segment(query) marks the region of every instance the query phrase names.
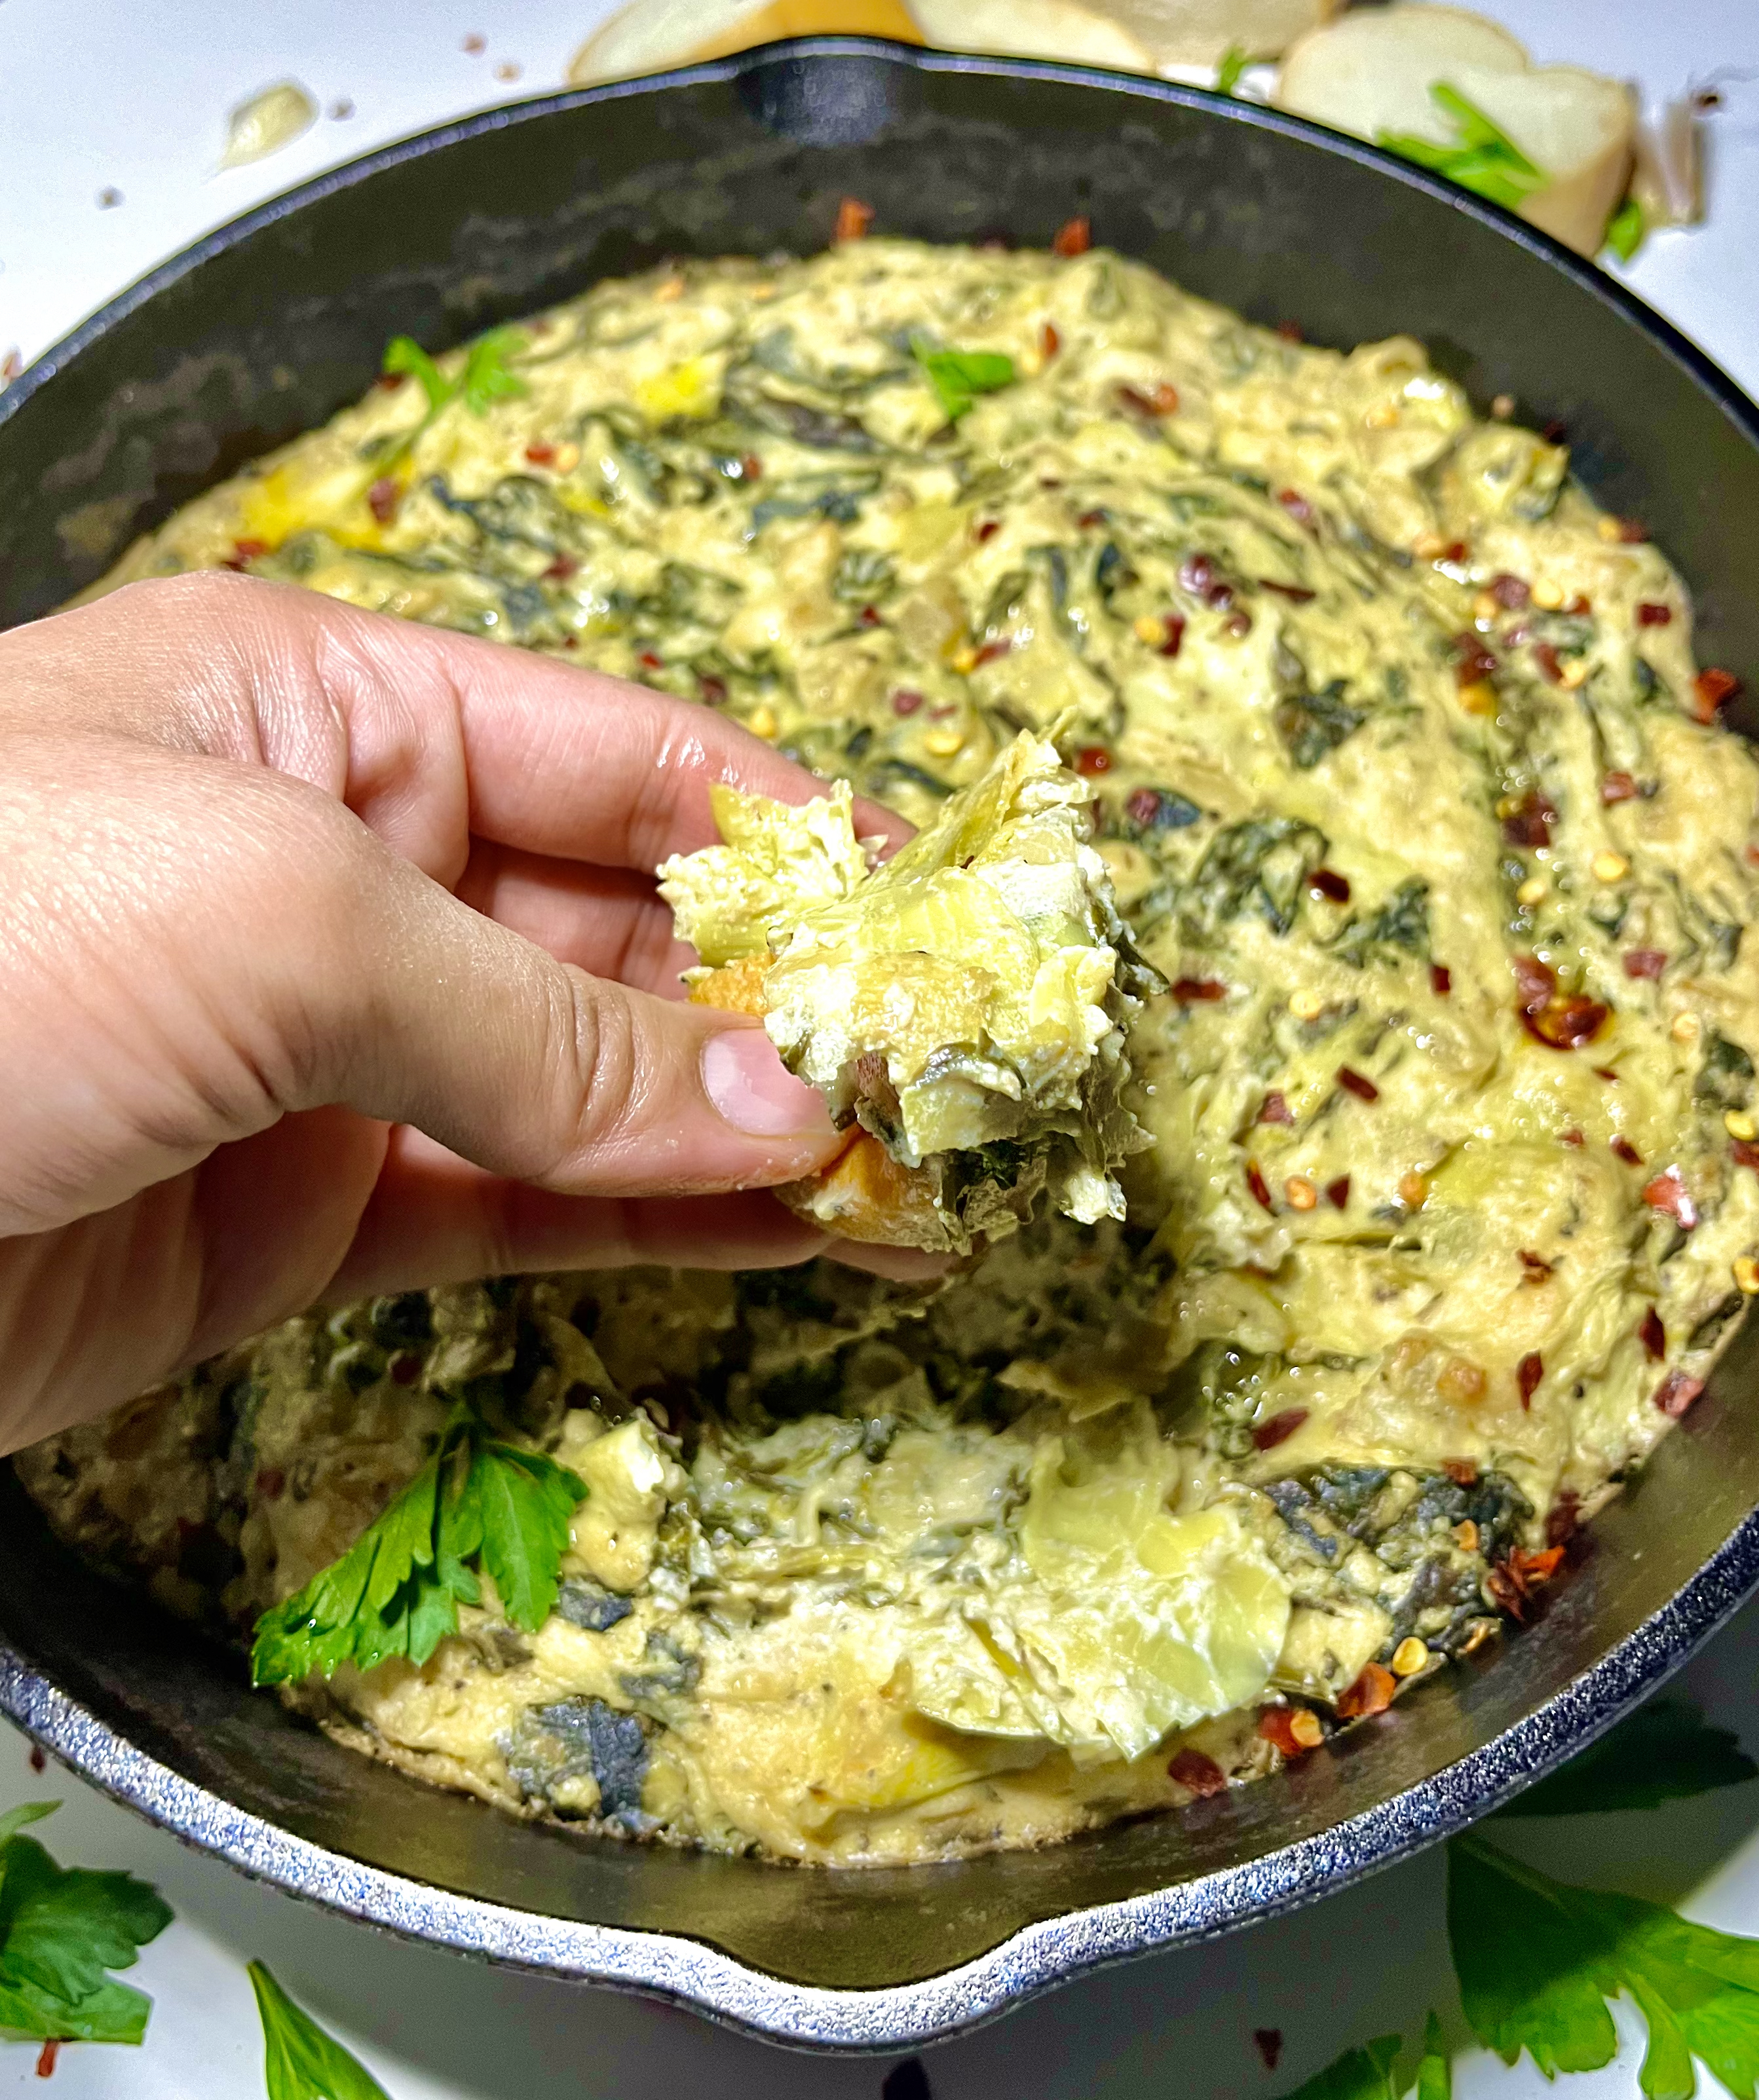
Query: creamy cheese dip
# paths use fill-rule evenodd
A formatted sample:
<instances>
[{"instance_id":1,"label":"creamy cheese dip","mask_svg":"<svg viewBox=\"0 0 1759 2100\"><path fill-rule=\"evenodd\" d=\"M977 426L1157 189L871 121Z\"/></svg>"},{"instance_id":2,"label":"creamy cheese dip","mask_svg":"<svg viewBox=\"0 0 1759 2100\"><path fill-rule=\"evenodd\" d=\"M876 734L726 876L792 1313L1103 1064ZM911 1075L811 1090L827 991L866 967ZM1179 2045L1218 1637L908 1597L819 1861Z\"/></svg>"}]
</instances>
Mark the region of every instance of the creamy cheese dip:
<instances>
[{"instance_id":1,"label":"creamy cheese dip","mask_svg":"<svg viewBox=\"0 0 1759 2100\"><path fill-rule=\"evenodd\" d=\"M181 1608L241 1629L343 1553L433 1449L456 1397L585 1480L557 1610L533 1633L508 1625L489 1590L424 1667L394 1661L291 1694L348 1741L443 1784L594 1828L820 1863L909 1862L1048 1840L1260 1775L1492 1633L1558 1569L1561 1543L1688 1406L1758 1273L1754 761L1713 719L1721 682L1695 673L1689 598L1661 553L1590 504L1558 446L1472 410L1407 338L1340 353L1283 341L1107 252L1062 258L862 240L801 262L693 262L599 287L499 344L522 392L381 386L329 425L200 499L134 548L106 583L222 564L619 673L727 712L805 764L924 823L1019 736L1075 714L1063 753L1091 788L1096 843L1140 952L1165 977L1130 1029L1134 1110L1154 1143L1122 1167L1127 1220L1038 1217L939 1286L893 1286L829 1264L733 1277L654 1271L491 1282L301 1318L19 1462L62 1531Z\"/></svg>"}]
</instances>

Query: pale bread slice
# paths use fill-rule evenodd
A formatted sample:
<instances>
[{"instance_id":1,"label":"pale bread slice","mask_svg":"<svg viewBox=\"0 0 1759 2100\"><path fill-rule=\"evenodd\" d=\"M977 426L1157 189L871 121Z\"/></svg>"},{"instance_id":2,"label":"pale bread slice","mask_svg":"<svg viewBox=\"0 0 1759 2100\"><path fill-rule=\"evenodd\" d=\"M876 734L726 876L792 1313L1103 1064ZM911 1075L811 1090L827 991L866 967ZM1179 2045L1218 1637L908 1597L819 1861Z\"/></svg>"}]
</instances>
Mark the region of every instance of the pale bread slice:
<instances>
[{"instance_id":1,"label":"pale bread slice","mask_svg":"<svg viewBox=\"0 0 1759 2100\"><path fill-rule=\"evenodd\" d=\"M659 72L796 36L833 33L876 36L920 45L924 37L901 0L634 0L608 20L576 52L567 76L573 86L586 86Z\"/></svg>"},{"instance_id":2,"label":"pale bread slice","mask_svg":"<svg viewBox=\"0 0 1759 2100\"><path fill-rule=\"evenodd\" d=\"M1217 68L1230 51L1236 49L1253 59L1275 58L1300 36L1334 17L1345 0L1089 0L1091 6L1140 43L1149 54L1154 69Z\"/></svg>"},{"instance_id":3,"label":"pale bread slice","mask_svg":"<svg viewBox=\"0 0 1759 2100\"><path fill-rule=\"evenodd\" d=\"M1279 107L1372 140L1381 131L1409 133L1447 144L1455 135L1429 90L1443 81L1482 110L1549 179L1521 205L1519 215L1584 254L1598 254L1630 171L1636 119L1632 98L1624 85L1575 66L1531 68L1523 46L1500 26L1461 9L1421 4L1403 4L1350 15L1299 40L1284 60L1275 99Z\"/></svg>"},{"instance_id":4,"label":"pale bread slice","mask_svg":"<svg viewBox=\"0 0 1759 2100\"><path fill-rule=\"evenodd\" d=\"M1147 48L1114 18L1117 11L1109 0L1103 10L1079 4L1079 0L910 0L924 38L931 45L948 50L1059 60L1148 74L1156 72L1156 60Z\"/></svg>"}]
</instances>

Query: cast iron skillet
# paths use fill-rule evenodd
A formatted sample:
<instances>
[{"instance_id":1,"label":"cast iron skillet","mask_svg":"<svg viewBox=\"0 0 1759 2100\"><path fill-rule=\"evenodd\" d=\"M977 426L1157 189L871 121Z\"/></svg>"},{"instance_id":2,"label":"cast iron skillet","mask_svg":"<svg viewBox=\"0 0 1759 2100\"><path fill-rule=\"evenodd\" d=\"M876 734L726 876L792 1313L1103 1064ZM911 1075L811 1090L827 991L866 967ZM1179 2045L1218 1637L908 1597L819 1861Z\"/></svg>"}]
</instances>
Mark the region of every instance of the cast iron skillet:
<instances>
[{"instance_id":1,"label":"cast iron skillet","mask_svg":"<svg viewBox=\"0 0 1759 2100\"><path fill-rule=\"evenodd\" d=\"M1527 421L1567 426L1577 469L1610 508L1646 521L1694 588L1704 660L1759 673L1759 413L1686 342L1604 278L1516 221L1372 150L1280 116L1179 87L1046 65L940 56L875 42L822 38L483 116L387 149L266 206L166 265L76 332L0 399L0 621L43 614L95 576L130 536L252 457L316 425L365 390L393 332L438 346L664 256L820 249L844 192L873 204L879 231L958 241L996 234L1041 247L1071 213L1089 212L1099 238L1213 298L1335 345L1409 330L1483 404L1508 391ZM8 1471L0 1477L0 1705L75 1768L193 1842L281 1886L409 1935L537 1968L661 1993L763 2034L803 2044L893 2048L951 2032L1095 1963L1214 1934L1297 1904L1461 1826L1584 1744L1666 1675L1759 1582L1759 1443L1742 1417L1759 1340L1747 1335L1635 1489L1606 1515L1541 1620L1270 1782L1054 1850L938 1868L838 1875L581 1840L417 1785L338 1749L247 1688L236 1661L82 1570L55 1546Z\"/></svg>"}]
</instances>

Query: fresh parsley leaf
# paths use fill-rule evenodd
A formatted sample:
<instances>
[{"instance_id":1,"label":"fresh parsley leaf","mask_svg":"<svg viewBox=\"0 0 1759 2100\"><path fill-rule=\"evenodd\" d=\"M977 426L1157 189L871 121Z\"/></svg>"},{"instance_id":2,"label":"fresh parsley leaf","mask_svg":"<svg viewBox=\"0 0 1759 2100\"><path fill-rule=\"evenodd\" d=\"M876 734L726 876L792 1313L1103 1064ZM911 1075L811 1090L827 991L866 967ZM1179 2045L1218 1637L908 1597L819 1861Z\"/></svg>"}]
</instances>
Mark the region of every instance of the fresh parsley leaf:
<instances>
[{"instance_id":1,"label":"fresh parsley leaf","mask_svg":"<svg viewBox=\"0 0 1759 2100\"><path fill-rule=\"evenodd\" d=\"M1601 2068L1615 2055L1618 2037L1605 2001L1627 1995L1644 2015L1649 2039L1637 2084L1649 2100L1690 2100L1698 2088L1694 2058L1700 2058L1733 2093L1751 2100L1759 2083L1759 1944L1684 1921L1664 1907L1631 1896L1581 1889L1557 1882L1471 1836L1449 1845L1448 1931L1466 2018L1480 2040L1513 2064L1524 2048L1545 2075Z\"/></svg>"},{"instance_id":2,"label":"fresh parsley leaf","mask_svg":"<svg viewBox=\"0 0 1759 2100\"><path fill-rule=\"evenodd\" d=\"M1377 131L1375 143L1447 178L1506 209L1514 210L1549 179L1483 111L1443 81L1431 83L1430 97L1452 122L1456 142L1443 145L1414 135Z\"/></svg>"},{"instance_id":3,"label":"fresh parsley leaf","mask_svg":"<svg viewBox=\"0 0 1759 2100\"><path fill-rule=\"evenodd\" d=\"M1584 1814L1655 1807L1662 1802L1745 1783L1759 1776L1759 1766L1741 1749L1731 1732L1707 1725L1697 1707L1683 1701L1668 1701L1641 1709L1557 1772L1523 1793L1499 1813L1509 1818Z\"/></svg>"},{"instance_id":4,"label":"fresh parsley leaf","mask_svg":"<svg viewBox=\"0 0 1759 2100\"><path fill-rule=\"evenodd\" d=\"M972 408L976 395L1003 388L1014 382L1017 375L1011 359L1002 353L930 350L919 339L912 344L913 354L930 382L949 421L956 421Z\"/></svg>"},{"instance_id":5,"label":"fresh parsley leaf","mask_svg":"<svg viewBox=\"0 0 1759 2100\"><path fill-rule=\"evenodd\" d=\"M516 329L502 328L487 332L471 344L458 390L466 408L478 416L485 415L493 401L524 395L530 390L526 381L507 368L507 358L524 346L525 338Z\"/></svg>"},{"instance_id":6,"label":"fresh parsley leaf","mask_svg":"<svg viewBox=\"0 0 1759 2100\"><path fill-rule=\"evenodd\" d=\"M264 2074L267 2100L388 2100L384 2090L352 2054L339 2045L289 1998L262 1961L252 1961L248 1965L263 2031L265 2049Z\"/></svg>"},{"instance_id":7,"label":"fresh parsley leaf","mask_svg":"<svg viewBox=\"0 0 1759 2100\"><path fill-rule=\"evenodd\" d=\"M387 375L412 376L418 379L428 399L430 416L436 414L447 405L455 390L452 384L444 377L434 360L410 337L399 334L387 344L382 362L382 370Z\"/></svg>"},{"instance_id":8,"label":"fresh parsley leaf","mask_svg":"<svg viewBox=\"0 0 1759 2100\"><path fill-rule=\"evenodd\" d=\"M540 1626L554 1605L572 1511L587 1492L579 1476L544 1456L489 1439L467 1410L455 1410L435 1454L340 1560L319 1572L304 1588L259 1618L252 1659L253 1679L259 1685L298 1679L316 1672L328 1679L345 1662L364 1670L398 1655L420 1666L457 1626L457 1605L481 1601L476 1568L487 1568L509 1620L528 1631Z\"/></svg>"},{"instance_id":9,"label":"fresh parsley leaf","mask_svg":"<svg viewBox=\"0 0 1759 2100\"><path fill-rule=\"evenodd\" d=\"M1628 196L1607 224L1605 243L1622 262L1631 261L1643 241L1648 230L1646 215L1641 202L1634 196Z\"/></svg>"},{"instance_id":10,"label":"fresh parsley leaf","mask_svg":"<svg viewBox=\"0 0 1759 2100\"><path fill-rule=\"evenodd\" d=\"M154 1890L126 1873L60 1868L38 1841L18 1834L23 1826L52 1812L57 1803L24 1804L0 1820L0 2030L33 2039L139 2043L144 2033L152 2005L145 1993L113 1981L105 1972L133 1965L139 1947L149 1942L170 1921L172 1913Z\"/></svg>"},{"instance_id":11,"label":"fresh parsley leaf","mask_svg":"<svg viewBox=\"0 0 1759 2100\"><path fill-rule=\"evenodd\" d=\"M1231 96L1235 95L1244 71L1254 60L1244 47L1235 44L1228 47L1219 64L1214 85L1216 93Z\"/></svg>"},{"instance_id":12,"label":"fresh parsley leaf","mask_svg":"<svg viewBox=\"0 0 1759 2100\"><path fill-rule=\"evenodd\" d=\"M1381 2036L1345 2054L1288 2097L1286 2100L1396 2100L1391 2071L1403 2044L1397 2034Z\"/></svg>"},{"instance_id":13,"label":"fresh parsley leaf","mask_svg":"<svg viewBox=\"0 0 1759 2100\"><path fill-rule=\"evenodd\" d=\"M1450 2058L1437 2015L1432 2010L1427 2015L1423 2047L1412 2100L1453 2100Z\"/></svg>"}]
</instances>

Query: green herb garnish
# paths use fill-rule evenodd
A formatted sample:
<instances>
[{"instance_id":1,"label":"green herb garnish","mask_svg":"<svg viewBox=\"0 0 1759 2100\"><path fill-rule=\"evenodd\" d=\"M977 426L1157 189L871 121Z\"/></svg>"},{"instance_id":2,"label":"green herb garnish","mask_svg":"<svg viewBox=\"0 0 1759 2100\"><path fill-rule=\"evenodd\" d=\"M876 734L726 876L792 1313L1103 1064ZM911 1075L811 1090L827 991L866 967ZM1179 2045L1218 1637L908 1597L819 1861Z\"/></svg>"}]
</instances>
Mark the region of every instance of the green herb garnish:
<instances>
[{"instance_id":1,"label":"green herb garnish","mask_svg":"<svg viewBox=\"0 0 1759 2100\"><path fill-rule=\"evenodd\" d=\"M1645 2018L1649 2041L1637 2083L1647 2100L1690 2100L1698 2084L1694 2058L1700 2058L1733 2093L1752 2095L1759 2080L1759 1943L1684 1921L1665 1907L1631 1896L1579 1888L1558 1882L1471 1836L1449 1845L1447 1927L1465 2015L1478 2039L1512 2065L1525 2049L1544 2076L1597 2069L1612 2061L1620 2044L1607 2001L1627 1996Z\"/></svg>"},{"instance_id":2,"label":"green herb garnish","mask_svg":"<svg viewBox=\"0 0 1759 2100\"><path fill-rule=\"evenodd\" d=\"M1669 1701L1639 1710L1554 1774L1520 1795L1499 1813L1505 1818L1549 1816L1652 1808L1662 1803L1745 1783L1759 1776L1759 1766L1741 1749L1731 1732L1708 1726L1698 1710L1686 1702Z\"/></svg>"},{"instance_id":3,"label":"green herb garnish","mask_svg":"<svg viewBox=\"0 0 1759 2100\"><path fill-rule=\"evenodd\" d=\"M956 421L970 410L977 395L997 390L1014 382L1017 375L1011 359L1004 354L983 351L932 351L919 339L913 343L913 353L931 383L949 421Z\"/></svg>"},{"instance_id":4,"label":"green herb garnish","mask_svg":"<svg viewBox=\"0 0 1759 2100\"><path fill-rule=\"evenodd\" d=\"M541 1625L555 1604L572 1511L587 1491L577 1475L544 1456L489 1438L467 1409L455 1409L435 1454L343 1556L258 1621L252 1660L253 1679L259 1685L300 1679L316 1670L327 1679L346 1661L364 1670L392 1657L405 1657L418 1667L457 1626L457 1604L481 1601L476 1569L487 1570L510 1621L529 1632Z\"/></svg>"},{"instance_id":5,"label":"green herb garnish","mask_svg":"<svg viewBox=\"0 0 1759 2100\"><path fill-rule=\"evenodd\" d=\"M1505 209L1514 210L1549 179L1483 111L1444 82L1436 82L1430 88L1430 98L1453 124L1456 143L1441 145L1415 135L1377 131L1375 143L1455 182Z\"/></svg>"},{"instance_id":6,"label":"green herb garnish","mask_svg":"<svg viewBox=\"0 0 1759 2100\"><path fill-rule=\"evenodd\" d=\"M1226 95L1234 95L1244 71L1255 61L1244 46L1232 45L1226 51L1219 64L1214 85L1216 92Z\"/></svg>"},{"instance_id":7,"label":"green herb garnish","mask_svg":"<svg viewBox=\"0 0 1759 2100\"><path fill-rule=\"evenodd\" d=\"M524 346L525 339L517 329L501 328L488 331L469 345L462 371L456 379L447 379L435 360L414 339L404 334L394 337L387 345L381 364L383 373L415 377L426 395L429 408L422 421L375 465L382 472L408 453L433 421L456 400L477 415L485 415L493 402L528 393L528 382L509 368L507 360Z\"/></svg>"},{"instance_id":8,"label":"green herb garnish","mask_svg":"<svg viewBox=\"0 0 1759 2100\"><path fill-rule=\"evenodd\" d=\"M144 2036L152 2003L144 1992L112 1980L105 1972L133 1965L139 1947L152 1940L172 1919L172 1912L152 1887L125 1873L62 1869L36 1840L19 1834L24 1826L54 1812L58 1802L24 1803L0 1818L0 2030L33 2040L73 2040L139 2045Z\"/></svg>"},{"instance_id":9,"label":"green herb garnish","mask_svg":"<svg viewBox=\"0 0 1759 2100\"><path fill-rule=\"evenodd\" d=\"M1628 196L1607 223L1604 244L1622 261L1629 262L1640 247L1648 231L1646 216L1642 205L1635 196Z\"/></svg>"},{"instance_id":10,"label":"green herb garnish","mask_svg":"<svg viewBox=\"0 0 1759 2100\"><path fill-rule=\"evenodd\" d=\"M384 2090L351 2054L342 2047L289 1997L263 1963L253 1961L247 1968L255 1993L264 2036L264 2077L268 2100L388 2100Z\"/></svg>"}]
</instances>

